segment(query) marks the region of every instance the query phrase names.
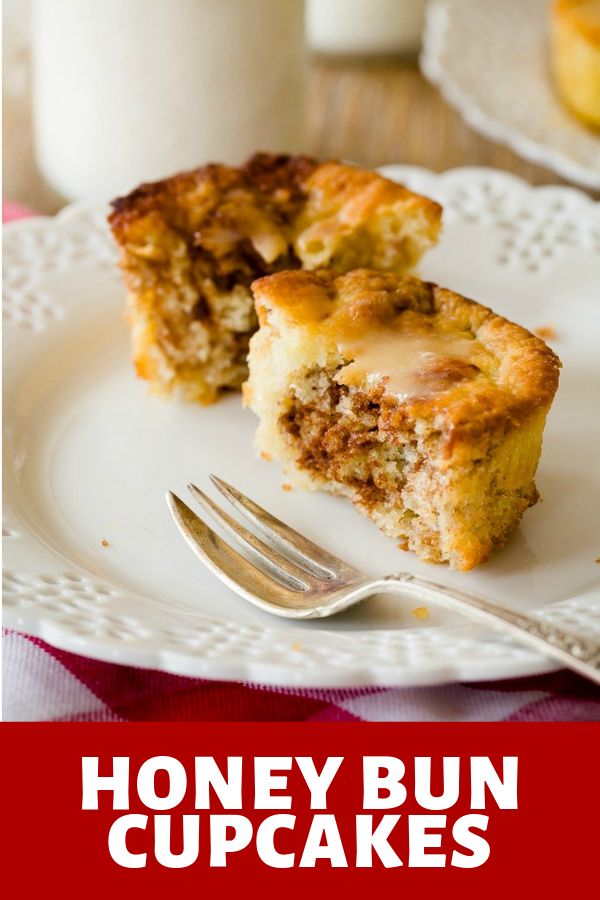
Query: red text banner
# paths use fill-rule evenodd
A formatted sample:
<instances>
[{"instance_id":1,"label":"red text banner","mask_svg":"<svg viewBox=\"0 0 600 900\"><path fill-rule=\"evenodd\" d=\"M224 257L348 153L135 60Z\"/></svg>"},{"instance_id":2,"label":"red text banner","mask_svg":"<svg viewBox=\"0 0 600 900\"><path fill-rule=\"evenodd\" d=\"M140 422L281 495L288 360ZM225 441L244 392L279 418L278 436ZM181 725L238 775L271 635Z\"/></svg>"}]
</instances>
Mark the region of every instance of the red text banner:
<instances>
[{"instance_id":1,"label":"red text banner","mask_svg":"<svg viewBox=\"0 0 600 900\"><path fill-rule=\"evenodd\" d=\"M315 724L264 723L4 724L2 728L4 885L25 888L28 896L60 887L63 897L141 894L156 897L168 890L218 890L226 896L256 890L264 896L301 896L308 890L393 890L444 891L447 897L518 895L549 888L551 897L586 884L593 875L598 842L597 809L600 796L597 766L600 726L594 723L502 724L405 723Z\"/></svg>"}]
</instances>

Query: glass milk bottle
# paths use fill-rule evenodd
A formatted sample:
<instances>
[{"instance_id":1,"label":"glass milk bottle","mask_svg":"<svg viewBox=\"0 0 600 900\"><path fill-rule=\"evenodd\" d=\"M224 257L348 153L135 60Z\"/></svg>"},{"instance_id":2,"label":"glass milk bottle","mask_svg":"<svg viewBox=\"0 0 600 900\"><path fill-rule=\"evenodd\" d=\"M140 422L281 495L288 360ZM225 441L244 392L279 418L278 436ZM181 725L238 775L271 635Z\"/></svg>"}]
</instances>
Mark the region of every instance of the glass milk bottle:
<instances>
[{"instance_id":1,"label":"glass milk bottle","mask_svg":"<svg viewBox=\"0 0 600 900\"><path fill-rule=\"evenodd\" d=\"M66 198L108 198L142 183L211 161L239 163L256 150L297 151L304 149L304 65L303 0L35 0L33 17L34 123L37 158L41 171L51 186Z\"/></svg>"},{"instance_id":2,"label":"glass milk bottle","mask_svg":"<svg viewBox=\"0 0 600 900\"><path fill-rule=\"evenodd\" d=\"M331 55L354 55L358 56L388 54L412 55L419 49L424 20L426 0L307 0L307 36L310 47L316 52Z\"/></svg>"}]
</instances>

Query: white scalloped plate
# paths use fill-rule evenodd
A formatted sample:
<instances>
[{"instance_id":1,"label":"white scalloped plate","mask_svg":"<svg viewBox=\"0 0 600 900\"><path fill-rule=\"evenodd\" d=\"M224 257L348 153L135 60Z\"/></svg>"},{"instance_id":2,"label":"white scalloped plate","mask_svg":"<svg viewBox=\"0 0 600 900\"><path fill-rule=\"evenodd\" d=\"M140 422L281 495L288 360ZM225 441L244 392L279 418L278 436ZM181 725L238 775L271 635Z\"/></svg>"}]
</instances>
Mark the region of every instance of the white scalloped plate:
<instances>
[{"instance_id":1,"label":"white scalloped plate","mask_svg":"<svg viewBox=\"0 0 600 900\"><path fill-rule=\"evenodd\" d=\"M551 78L548 45L550 0L429 0L420 66L425 75L438 86L447 101L456 108L473 128L491 139L506 144L523 157L551 169L566 178L590 188L600 189L600 136L581 124L564 109L556 97Z\"/></svg>"},{"instance_id":2,"label":"white scalloped plate","mask_svg":"<svg viewBox=\"0 0 600 900\"><path fill-rule=\"evenodd\" d=\"M531 510L508 546L480 569L465 575L427 566L400 550L342 500L325 495L282 492L280 469L254 458L251 447L254 419L234 395L208 409L150 398L131 372L127 329L122 318L123 294L101 208L71 207L55 219L33 219L7 226L4 239L5 275L5 623L73 651L98 658L197 676L313 686L384 684L406 685L520 676L552 669L548 661L459 617L431 607L429 619L416 619L403 598L375 598L336 619L298 623L275 619L239 600L203 569L176 532L163 500L166 487L184 493L188 479L205 485L208 471L216 471L311 537L374 575L403 570L426 575L515 606L532 609L577 631L600 631L600 602L597 531L600 496L600 417L593 414L600 387L599 344L600 208L578 192L562 188L533 189L503 173L481 169L456 170L439 177L415 168L391 167L387 173L441 200L446 207L444 239L422 265L422 274L480 300L528 327L552 325L557 333L556 347L565 364L558 396L550 417L538 482L544 501Z\"/></svg>"}]
</instances>

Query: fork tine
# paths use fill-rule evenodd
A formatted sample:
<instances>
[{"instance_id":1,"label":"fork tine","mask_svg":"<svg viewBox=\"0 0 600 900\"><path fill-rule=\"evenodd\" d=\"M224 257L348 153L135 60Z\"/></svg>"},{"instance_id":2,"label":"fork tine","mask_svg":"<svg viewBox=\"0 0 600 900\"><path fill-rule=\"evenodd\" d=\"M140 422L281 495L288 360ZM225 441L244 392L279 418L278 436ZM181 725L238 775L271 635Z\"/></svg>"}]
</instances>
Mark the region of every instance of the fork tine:
<instances>
[{"instance_id":1,"label":"fork tine","mask_svg":"<svg viewBox=\"0 0 600 900\"><path fill-rule=\"evenodd\" d=\"M302 614L302 608L312 605L306 592L295 591L277 581L256 567L231 547L210 528L178 497L169 491L166 495L168 505L175 522L186 541L194 552L217 577L237 593L245 597L255 604L272 612L271 605L279 608L286 607L297 612L298 616Z\"/></svg>"},{"instance_id":2,"label":"fork tine","mask_svg":"<svg viewBox=\"0 0 600 900\"><path fill-rule=\"evenodd\" d=\"M341 559L329 553L272 515L232 486L215 475L210 474L211 481L239 512L258 528L277 546L283 548L307 571L319 578L333 579L345 575L358 574L357 570Z\"/></svg>"},{"instance_id":3,"label":"fork tine","mask_svg":"<svg viewBox=\"0 0 600 900\"><path fill-rule=\"evenodd\" d=\"M203 510L208 512L223 529L249 551L250 556L261 564L266 566L268 573L273 574L294 590L306 590L314 581L314 577L264 543L251 532L231 517L194 484L190 483L188 488Z\"/></svg>"}]
</instances>

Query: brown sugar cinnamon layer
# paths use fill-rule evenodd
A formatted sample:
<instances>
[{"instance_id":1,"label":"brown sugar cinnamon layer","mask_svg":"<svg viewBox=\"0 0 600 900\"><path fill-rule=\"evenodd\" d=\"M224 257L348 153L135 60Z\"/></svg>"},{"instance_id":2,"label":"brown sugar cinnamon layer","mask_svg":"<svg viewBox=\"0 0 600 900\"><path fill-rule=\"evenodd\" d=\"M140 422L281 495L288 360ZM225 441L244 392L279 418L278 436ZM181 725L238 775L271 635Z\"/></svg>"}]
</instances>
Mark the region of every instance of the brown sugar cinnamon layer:
<instances>
[{"instance_id":1,"label":"brown sugar cinnamon layer","mask_svg":"<svg viewBox=\"0 0 600 900\"><path fill-rule=\"evenodd\" d=\"M307 156L285 156L260 153L239 168L212 164L156 183L143 185L127 196L114 201L109 223L121 251L121 264L128 291L128 318L132 332L134 363L139 374L148 380L155 391L167 393L179 388L189 399L212 403L224 388L238 388L247 376L248 341L258 326L249 284L258 277L281 271L327 267L339 273L362 265L397 272L407 271L437 239L441 221L440 206L373 172L339 162L319 162Z\"/></svg>"},{"instance_id":2,"label":"brown sugar cinnamon layer","mask_svg":"<svg viewBox=\"0 0 600 900\"><path fill-rule=\"evenodd\" d=\"M385 532L426 560L447 563L464 571L483 561L516 527L524 511L538 499L534 481L546 416L558 385L559 358L540 339L475 302L414 278L362 269L339 275L329 272L284 272L259 280L253 285L261 328L250 344L250 377L244 389L246 402L258 415L257 448L280 461L299 486L325 489L347 496Z\"/></svg>"}]
</instances>

